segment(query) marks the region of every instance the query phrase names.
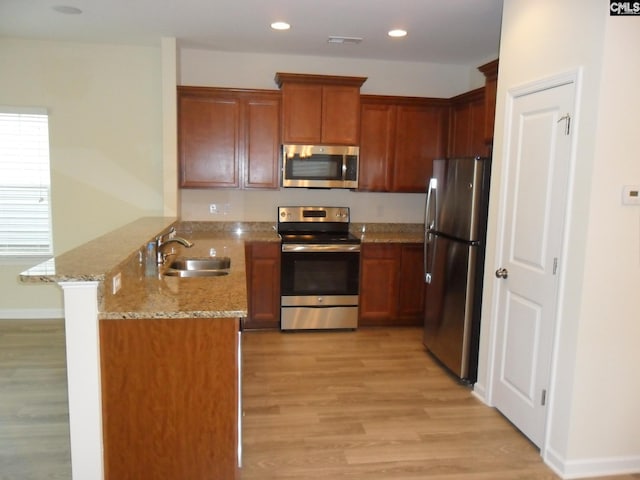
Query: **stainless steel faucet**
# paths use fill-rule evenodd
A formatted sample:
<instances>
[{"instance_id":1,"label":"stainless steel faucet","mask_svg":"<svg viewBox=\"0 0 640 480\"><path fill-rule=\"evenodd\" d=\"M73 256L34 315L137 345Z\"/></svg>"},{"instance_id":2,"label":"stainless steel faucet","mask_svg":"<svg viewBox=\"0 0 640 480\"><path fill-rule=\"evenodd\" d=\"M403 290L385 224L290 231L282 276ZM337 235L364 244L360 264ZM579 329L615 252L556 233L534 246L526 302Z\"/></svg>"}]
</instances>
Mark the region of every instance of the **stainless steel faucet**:
<instances>
[{"instance_id":1,"label":"stainless steel faucet","mask_svg":"<svg viewBox=\"0 0 640 480\"><path fill-rule=\"evenodd\" d=\"M163 264L166 259L168 255L163 252L161 248L165 245L173 242L181 244L187 248L191 248L194 244L190 241L182 237L176 236L176 231L175 227L171 227L167 233L160 235L156 238L157 262L159 265Z\"/></svg>"}]
</instances>

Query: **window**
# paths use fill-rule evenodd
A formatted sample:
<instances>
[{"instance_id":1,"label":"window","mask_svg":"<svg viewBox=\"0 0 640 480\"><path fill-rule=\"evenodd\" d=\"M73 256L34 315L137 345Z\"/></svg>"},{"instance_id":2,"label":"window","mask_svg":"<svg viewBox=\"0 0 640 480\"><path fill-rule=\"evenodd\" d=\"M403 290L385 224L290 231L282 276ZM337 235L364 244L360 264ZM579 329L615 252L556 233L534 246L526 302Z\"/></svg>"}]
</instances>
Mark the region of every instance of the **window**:
<instances>
[{"instance_id":1,"label":"window","mask_svg":"<svg viewBox=\"0 0 640 480\"><path fill-rule=\"evenodd\" d=\"M33 109L5 107L0 106L0 256L23 256L52 255L50 201L49 140L48 129L48 115L44 109Z\"/></svg>"}]
</instances>

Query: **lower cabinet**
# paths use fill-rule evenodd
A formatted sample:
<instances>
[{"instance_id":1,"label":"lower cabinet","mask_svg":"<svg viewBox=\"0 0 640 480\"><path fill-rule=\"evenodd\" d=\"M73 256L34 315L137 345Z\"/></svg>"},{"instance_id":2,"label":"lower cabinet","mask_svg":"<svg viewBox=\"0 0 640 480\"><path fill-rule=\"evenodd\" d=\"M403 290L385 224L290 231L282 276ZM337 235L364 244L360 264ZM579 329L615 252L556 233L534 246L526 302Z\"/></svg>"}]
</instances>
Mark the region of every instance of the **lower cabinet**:
<instances>
[{"instance_id":1,"label":"lower cabinet","mask_svg":"<svg viewBox=\"0 0 640 480\"><path fill-rule=\"evenodd\" d=\"M280 325L280 260L281 246L280 242L247 242L245 248L247 286L248 298L248 315L243 322L243 329L279 329Z\"/></svg>"},{"instance_id":2,"label":"lower cabinet","mask_svg":"<svg viewBox=\"0 0 640 480\"><path fill-rule=\"evenodd\" d=\"M105 480L143 479L239 479L239 410L240 387L239 318L211 319L188 318L184 319L138 319L106 320L100 321L101 368Z\"/></svg>"},{"instance_id":3,"label":"lower cabinet","mask_svg":"<svg viewBox=\"0 0 640 480\"><path fill-rule=\"evenodd\" d=\"M421 325L423 321L424 301L423 258L423 245L418 243L363 243L361 253L359 326L406 326Z\"/></svg>"}]
</instances>

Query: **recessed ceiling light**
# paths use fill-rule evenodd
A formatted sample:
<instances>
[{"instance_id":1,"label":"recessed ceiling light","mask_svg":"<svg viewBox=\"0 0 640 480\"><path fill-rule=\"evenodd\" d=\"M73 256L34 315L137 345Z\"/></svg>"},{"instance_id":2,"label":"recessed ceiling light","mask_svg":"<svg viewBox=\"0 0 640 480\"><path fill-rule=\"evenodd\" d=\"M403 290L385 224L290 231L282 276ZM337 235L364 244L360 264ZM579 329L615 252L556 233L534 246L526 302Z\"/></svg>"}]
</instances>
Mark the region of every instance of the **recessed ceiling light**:
<instances>
[{"instance_id":1,"label":"recessed ceiling light","mask_svg":"<svg viewBox=\"0 0 640 480\"><path fill-rule=\"evenodd\" d=\"M60 6L56 6L52 7L53 10L59 13L63 14L74 15L81 14L82 10L79 8L73 6L65 5L58 5Z\"/></svg>"},{"instance_id":2,"label":"recessed ceiling light","mask_svg":"<svg viewBox=\"0 0 640 480\"><path fill-rule=\"evenodd\" d=\"M288 24L287 22L279 21L278 21L271 24L271 28L275 30L286 30L290 29L290 24Z\"/></svg>"},{"instance_id":3,"label":"recessed ceiling light","mask_svg":"<svg viewBox=\"0 0 640 480\"><path fill-rule=\"evenodd\" d=\"M399 29L395 29L390 31L389 30L388 35L391 37L400 38L398 37L403 37L407 35L407 31L405 30Z\"/></svg>"}]
</instances>

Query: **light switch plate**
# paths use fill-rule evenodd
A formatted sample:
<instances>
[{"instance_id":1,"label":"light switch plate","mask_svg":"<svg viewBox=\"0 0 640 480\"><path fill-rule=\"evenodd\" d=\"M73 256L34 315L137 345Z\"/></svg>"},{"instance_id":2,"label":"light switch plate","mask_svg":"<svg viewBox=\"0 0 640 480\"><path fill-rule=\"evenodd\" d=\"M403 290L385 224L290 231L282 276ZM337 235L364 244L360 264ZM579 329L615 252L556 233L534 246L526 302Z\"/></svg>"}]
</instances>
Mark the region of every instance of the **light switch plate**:
<instances>
[{"instance_id":1,"label":"light switch plate","mask_svg":"<svg viewBox=\"0 0 640 480\"><path fill-rule=\"evenodd\" d=\"M622 192L622 201L623 205L640 205L640 185L624 185Z\"/></svg>"}]
</instances>

